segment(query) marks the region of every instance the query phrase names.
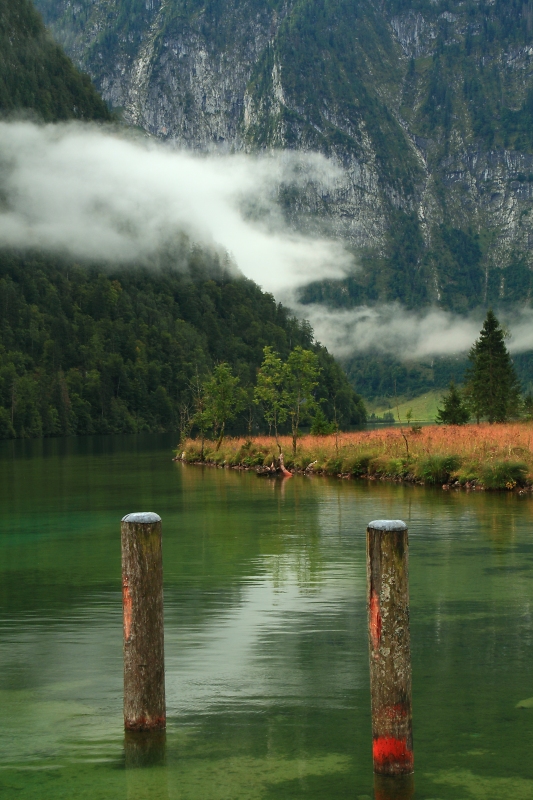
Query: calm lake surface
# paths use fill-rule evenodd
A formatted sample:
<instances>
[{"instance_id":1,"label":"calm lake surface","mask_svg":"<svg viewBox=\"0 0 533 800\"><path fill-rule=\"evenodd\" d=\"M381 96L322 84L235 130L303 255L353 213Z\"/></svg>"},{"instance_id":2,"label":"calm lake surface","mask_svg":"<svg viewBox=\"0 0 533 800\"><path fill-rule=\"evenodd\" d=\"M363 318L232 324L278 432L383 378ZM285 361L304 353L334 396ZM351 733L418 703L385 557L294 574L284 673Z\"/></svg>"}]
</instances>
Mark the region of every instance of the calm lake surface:
<instances>
[{"instance_id":1,"label":"calm lake surface","mask_svg":"<svg viewBox=\"0 0 533 800\"><path fill-rule=\"evenodd\" d=\"M1 443L0 450L0 798L43 800L297 800L367 800L373 796L365 600L365 528L370 519L401 518L409 523L416 786L416 800L533 800L533 708L516 709L517 702L533 697L533 499L510 494L450 493L418 487L298 477L283 482L234 471L182 466L171 461L173 436L131 436ZM120 563L120 519L126 512L155 511L163 517L168 725L165 762L142 768L130 768L125 755L122 714L122 640Z\"/></svg>"}]
</instances>

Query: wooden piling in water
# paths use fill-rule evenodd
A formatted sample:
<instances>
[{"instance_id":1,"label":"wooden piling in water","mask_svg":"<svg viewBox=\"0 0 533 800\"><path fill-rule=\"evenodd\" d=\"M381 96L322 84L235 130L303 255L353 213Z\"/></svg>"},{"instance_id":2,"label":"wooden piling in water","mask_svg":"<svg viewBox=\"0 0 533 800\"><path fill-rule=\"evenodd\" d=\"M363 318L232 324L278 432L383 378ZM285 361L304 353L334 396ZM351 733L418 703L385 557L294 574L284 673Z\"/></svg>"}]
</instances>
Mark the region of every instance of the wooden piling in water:
<instances>
[{"instance_id":1,"label":"wooden piling in water","mask_svg":"<svg viewBox=\"0 0 533 800\"><path fill-rule=\"evenodd\" d=\"M123 608L124 648L124 719L125 729L131 731L163 730L166 726L164 655L162 547L161 518L154 513L134 513L123 517L121 527Z\"/></svg>"},{"instance_id":2,"label":"wooden piling in water","mask_svg":"<svg viewBox=\"0 0 533 800\"><path fill-rule=\"evenodd\" d=\"M367 600L369 635L373 754L374 772L381 775L396 776L413 773L412 714L408 571L408 528L401 520L378 520L369 523L367 530Z\"/></svg>"}]
</instances>

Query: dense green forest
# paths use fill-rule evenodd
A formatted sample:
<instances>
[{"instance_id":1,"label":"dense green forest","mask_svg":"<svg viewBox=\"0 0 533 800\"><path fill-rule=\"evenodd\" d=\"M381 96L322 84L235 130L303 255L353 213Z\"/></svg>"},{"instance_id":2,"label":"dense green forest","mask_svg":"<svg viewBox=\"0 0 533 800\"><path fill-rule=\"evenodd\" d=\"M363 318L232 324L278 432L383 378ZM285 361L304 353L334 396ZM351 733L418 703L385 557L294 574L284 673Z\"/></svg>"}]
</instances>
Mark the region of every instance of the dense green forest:
<instances>
[{"instance_id":1,"label":"dense green forest","mask_svg":"<svg viewBox=\"0 0 533 800\"><path fill-rule=\"evenodd\" d=\"M269 344L285 358L298 345L316 352L322 372L317 396L327 417L332 418L334 402L342 425L356 424L365 420L364 404L350 387L344 372L324 348L315 343L309 324L295 319L278 303L249 280L228 275L216 257L192 247L187 256L186 270L134 268L129 269L85 267L36 254L0 251L0 437L31 437L78 434L174 430L178 427L180 405L191 401L191 382L208 374L217 363L227 362L245 389L254 383L263 358L263 348Z\"/></svg>"},{"instance_id":2,"label":"dense green forest","mask_svg":"<svg viewBox=\"0 0 533 800\"><path fill-rule=\"evenodd\" d=\"M464 313L481 306L509 306L533 299L533 271L522 253L515 252L510 267L503 269L493 264L488 270L483 260L484 253L492 244L471 230L461 230L450 225L440 224L431 230L431 246L426 248L416 214L396 210L393 216L393 223L387 235L383 254L379 257L372 253L363 253L360 258L361 269L344 280L320 281L307 285L299 295L302 303L325 303L332 307L345 308L368 303L400 301L407 308L416 309L434 302L434 286L438 286L440 308L458 313Z\"/></svg>"},{"instance_id":3,"label":"dense green forest","mask_svg":"<svg viewBox=\"0 0 533 800\"><path fill-rule=\"evenodd\" d=\"M75 119L106 121L112 119L109 110L93 86L89 77L79 72L46 30L40 16L29 0L0 0L0 114L5 116L29 109L45 122Z\"/></svg>"},{"instance_id":4,"label":"dense green forest","mask_svg":"<svg viewBox=\"0 0 533 800\"><path fill-rule=\"evenodd\" d=\"M342 361L351 384L367 399L403 397L412 398L431 390L446 388L451 381L462 384L468 365L467 356L438 357L417 361L400 360L392 355L387 355L377 352L357 354ZM533 352L514 354L512 359L522 390L525 394L533 392Z\"/></svg>"},{"instance_id":5,"label":"dense green forest","mask_svg":"<svg viewBox=\"0 0 533 800\"><path fill-rule=\"evenodd\" d=\"M300 293L301 303L323 303L332 308L346 308L399 301L407 308L414 310L429 306L435 300L428 287L438 285L439 295L438 307L462 315L489 306L505 311L533 299L533 271L522 253L515 252L510 266L504 269L494 265L488 270L483 255L491 245L490 238L485 240L470 229L465 231L446 224L436 225L431 232L431 246L426 248L416 215L398 210L393 213L393 223L387 234L384 252L379 257L372 253L363 253L360 260L361 269L352 276L342 280L316 282L303 288ZM352 385L367 398L403 396L415 396L429 390L447 387L451 380L461 384L467 364L466 355L415 361L407 361L376 352L356 355L343 361ZM524 391L533 390L533 352L514 355L513 360Z\"/></svg>"}]
</instances>

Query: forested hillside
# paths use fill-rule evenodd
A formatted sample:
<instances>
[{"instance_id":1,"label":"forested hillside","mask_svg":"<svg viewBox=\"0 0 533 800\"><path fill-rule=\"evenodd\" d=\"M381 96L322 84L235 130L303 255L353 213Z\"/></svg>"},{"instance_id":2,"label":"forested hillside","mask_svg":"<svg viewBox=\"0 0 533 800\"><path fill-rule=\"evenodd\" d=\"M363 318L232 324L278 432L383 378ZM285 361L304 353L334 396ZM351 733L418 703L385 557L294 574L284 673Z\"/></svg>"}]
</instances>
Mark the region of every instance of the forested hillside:
<instances>
[{"instance_id":1,"label":"forested hillside","mask_svg":"<svg viewBox=\"0 0 533 800\"><path fill-rule=\"evenodd\" d=\"M460 315L486 308L531 304L533 295L533 10L517 0L474 3L452 0L388 0L384 3L312 0L284 3L244 0L207 4L201 0L149 0L76 0L35 0L54 34L78 64L88 71L109 103L128 121L158 136L201 149L215 146L253 151L275 147L322 151L344 170L335 187L282 191L280 198L288 223L300 229L342 237L356 254L360 269L342 281L316 282L302 290L300 301L344 308L398 301L412 311L433 305ZM367 397L415 393L445 386L451 377L461 380L465 358L433 359L417 363L375 353L357 354L345 361L353 386ZM100 111L61 101L61 108L42 107L42 98L62 96L69 80L91 93L92 89L63 58L61 69L51 66L49 75L71 76L62 86L17 103L35 107L46 120L70 115L101 118ZM52 48L26 1L2 0L5 18L19 33L13 52L21 52L21 30L34 30L32 47ZM514 359L525 389L533 383L533 358L527 352ZM9 78L24 75L25 55ZM27 17L34 26L20 24Z\"/></svg>"},{"instance_id":2,"label":"forested hillside","mask_svg":"<svg viewBox=\"0 0 533 800\"><path fill-rule=\"evenodd\" d=\"M246 389L254 383L265 345L273 346L284 358L297 344L316 351L322 370L318 396L328 417L332 418L334 400L343 425L364 421L364 406L350 387L344 373L325 349L315 344L308 324L295 320L271 296L262 292L253 282L225 275L216 258L194 248L189 254L185 273L170 267L158 270L85 268L38 255L0 251L0 437L31 437L76 434L177 430L180 405L191 401L191 385L197 373L202 379L218 362L227 361ZM257 425L261 423L257 410L252 409Z\"/></svg>"},{"instance_id":3,"label":"forested hillside","mask_svg":"<svg viewBox=\"0 0 533 800\"><path fill-rule=\"evenodd\" d=\"M216 256L192 247L179 260L179 269L169 260L166 268L80 266L57 256L0 249L0 438L174 430L179 426L180 408L191 402L192 382L204 379L218 362L227 362L246 390L253 384L267 344L274 347L284 358L298 345L315 350L323 370L318 395L325 413L332 416L334 403L342 424L359 423L366 417L363 404L350 387L345 374L325 349L314 343L310 326L293 319L283 307L249 280L227 273ZM0 113L7 117L26 112L46 122L74 119L96 121L111 120L110 112L86 76L80 73L50 37L29 0L0 0ZM259 417L256 406L246 413Z\"/></svg>"},{"instance_id":4,"label":"forested hillside","mask_svg":"<svg viewBox=\"0 0 533 800\"><path fill-rule=\"evenodd\" d=\"M434 306L462 315L475 311L482 318L485 308L532 304L533 292L533 5L522 0L388 0L378 3L371 0L290 0L284 3L261 0L228 0L224 3L201 0L105 0L95 3L90 0L35 0L49 26L77 63L90 72L105 98L131 122L160 137L195 148L261 150L273 147L321 151L344 171L335 187L288 191L281 196L287 220L299 229L342 237L357 256L360 269L342 281L318 282L303 289L301 301L345 308L395 302L413 310ZM355 387L369 397L398 391L410 393L445 385L451 374L460 379L465 359L411 363L375 354L360 355L354 346L354 357L346 362ZM533 381L533 359L527 353L516 359L525 387Z\"/></svg>"},{"instance_id":5,"label":"forested hillside","mask_svg":"<svg viewBox=\"0 0 533 800\"><path fill-rule=\"evenodd\" d=\"M0 113L4 116L25 110L46 121L77 119L105 121L111 118L109 110L93 86L89 77L79 72L46 30L40 17L30 0L0 0Z\"/></svg>"}]
</instances>

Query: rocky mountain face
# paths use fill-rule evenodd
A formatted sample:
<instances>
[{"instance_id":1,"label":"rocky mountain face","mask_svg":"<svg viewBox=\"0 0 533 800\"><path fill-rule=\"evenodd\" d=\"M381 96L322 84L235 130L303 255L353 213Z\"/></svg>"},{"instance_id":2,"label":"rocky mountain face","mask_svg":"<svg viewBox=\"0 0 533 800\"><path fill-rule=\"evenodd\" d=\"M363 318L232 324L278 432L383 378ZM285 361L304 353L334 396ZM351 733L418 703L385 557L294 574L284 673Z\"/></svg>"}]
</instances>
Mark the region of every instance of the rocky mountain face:
<instances>
[{"instance_id":1,"label":"rocky mountain face","mask_svg":"<svg viewBox=\"0 0 533 800\"><path fill-rule=\"evenodd\" d=\"M482 303L530 299L532 288L533 240L533 3L520 0L359 0L210 0L35 0L49 27L77 64L90 73L105 99L129 121L153 134L193 148L257 149L279 147L321 151L342 167L344 177L326 191L314 188L296 198L285 198L288 215L301 224L320 225L347 239L359 252L364 269L342 284L310 287L306 299L342 304L398 299L411 306L432 302L460 312Z\"/></svg>"}]
</instances>

